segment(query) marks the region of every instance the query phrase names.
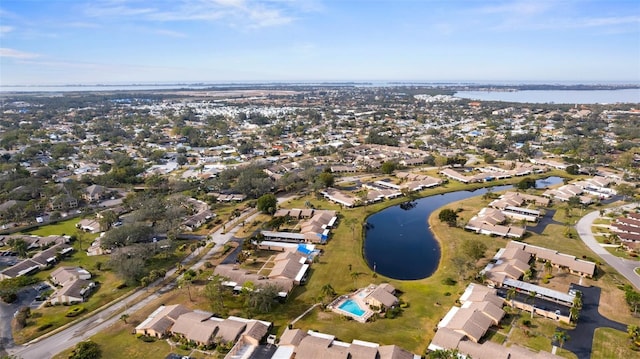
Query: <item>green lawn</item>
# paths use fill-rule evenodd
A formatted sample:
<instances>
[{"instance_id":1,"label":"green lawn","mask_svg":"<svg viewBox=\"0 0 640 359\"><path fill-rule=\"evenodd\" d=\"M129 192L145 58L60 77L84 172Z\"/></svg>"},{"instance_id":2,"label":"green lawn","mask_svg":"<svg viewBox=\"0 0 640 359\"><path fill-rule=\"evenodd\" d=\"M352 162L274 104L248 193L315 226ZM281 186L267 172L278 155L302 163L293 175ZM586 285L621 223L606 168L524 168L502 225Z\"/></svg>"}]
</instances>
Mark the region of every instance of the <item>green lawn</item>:
<instances>
[{"instance_id":1,"label":"green lawn","mask_svg":"<svg viewBox=\"0 0 640 359\"><path fill-rule=\"evenodd\" d=\"M611 328L598 328L595 332L591 359L598 359L621 358L632 358L640 356L640 352L630 349L630 340L627 335L628 334Z\"/></svg>"},{"instance_id":2,"label":"green lawn","mask_svg":"<svg viewBox=\"0 0 640 359\"><path fill-rule=\"evenodd\" d=\"M76 225L81 219L80 217L78 217L48 225L42 226L34 230L27 232L29 234L41 236L58 235L71 235L76 234L77 230Z\"/></svg>"}]
</instances>

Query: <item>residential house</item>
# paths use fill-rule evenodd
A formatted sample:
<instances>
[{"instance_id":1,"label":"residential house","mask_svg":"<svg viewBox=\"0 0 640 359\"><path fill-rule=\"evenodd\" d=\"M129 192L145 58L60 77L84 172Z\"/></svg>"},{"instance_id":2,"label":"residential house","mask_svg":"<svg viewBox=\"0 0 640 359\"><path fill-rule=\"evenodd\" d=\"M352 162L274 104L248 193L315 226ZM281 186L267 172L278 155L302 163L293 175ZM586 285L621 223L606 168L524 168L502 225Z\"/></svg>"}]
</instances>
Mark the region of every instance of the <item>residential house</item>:
<instances>
[{"instance_id":1,"label":"residential house","mask_svg":"<svg viewBox=\"0 0 640 359\"><path fill-rule=\"evenodd\" d=\"M506 216L502 211L492 208L483 208L477 215L471 218L465 226L465 228L480 234L501 236L502 237L521 238L525 233L525 228L512 225L502 225L506 220Z\"/></svg>"},{"instance_id":2,"label":"residential house","mask_svg":"<svg viewBox=\"0 0 640 359\"><path fill-rule=\"evenodd\" d=\"M190 312L189 309L179 304L175 304L177 305L161 306L157 309L135 328L135 333L159 338L163 338L169 334L172 327L178 318L183 314Z\"/></svg>"},{"instance_id":3,"label":"residential house","mask_svg":"<svg viewBox=\"0 0 640 359\"><path fill-rule=\"evenodd\" d=\"M306 332L299 329L291 329L287 328L281 337L277 349L271 358L286 359L300 358L311 359L344 358L361 359L417 359L421 356L409 352L395 345L380 345L376 343L368 342L355 339L350 343L338 341L333 335L316 332L310 330Z\"/></svg>"},{"instance_id":4,"label":"residential house","mask_svg":"<svg viewBox=\"0 0 640 359\"><path fill-rule=\"evenodd\" d=\"M398 299L395 295L395 289L390 283L384 283L379 285L364 298L364 302L368 305L377 307L382 308L390 308L398 304Z\"/></svg>"},{"instance_id":5,"label":"residential house","mask_svg":"<svg viewBox=\"0 0 640 359\"><path fill-rule=\"evenodd\" d=\"M104 199L108 194L108 190L104 186L98 185L91 185L86 188L83 193L83 199L88 203L95 203L100 201Z\"/></svg>"}]
</instances>

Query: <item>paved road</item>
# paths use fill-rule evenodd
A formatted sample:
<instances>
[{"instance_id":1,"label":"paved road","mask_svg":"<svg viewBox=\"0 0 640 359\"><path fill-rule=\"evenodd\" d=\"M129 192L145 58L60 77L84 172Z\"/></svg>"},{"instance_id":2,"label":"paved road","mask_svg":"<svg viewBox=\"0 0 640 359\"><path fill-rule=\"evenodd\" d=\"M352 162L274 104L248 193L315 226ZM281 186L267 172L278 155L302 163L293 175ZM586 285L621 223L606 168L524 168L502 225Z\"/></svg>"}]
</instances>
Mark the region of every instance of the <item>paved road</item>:
<instances>
[{"instance_id":1,"label":"paved road","mask_svg":"<svg viewBox=\"0 0 640 359\"><path fill-rule=\"evenodd\" d=\"M599 211L594 211L581 218L576 225L577 232L584 243L594 252L598 255L608 264L629 280L636 289L640 290L640 277L634 271L635 268L640 266L639 262L624 259L615 256L610 253L598 243L593 234L591 228L594 221L596 219L600 216ZM630 208L638 205L627 205Z\"/></svg>"},{"instance_id":2,"label":"paved road","mask_svg":"<svg viewBox=\"0 0 640 359\"><path fill-rule=\"evenodd\" d=\"M0 300L0 356L5 355L4 348L10 348L14 346L11 325L14 314L18 309L24 306L29 306L37 295L37 291L30 286L18 292L18 298L14 303L8 304Z\"/></svg>"},{"instance_id":3,"label":"paved road","mask_svg":"<svg viewBox=\"0 0 640 359\"><path fill-rule=\"evenodd\" d=\"M176 281L173 281L151 295L146 289L138 289L130 295L83 320L57 333L40 340L36 339L35 341L22 346L14 346L6 349L8 353L22 359L36 359L49 358L58 353L74 346L78 343L87 339L112 325L120 319L120 312L130 314L143 308L151 302L175 287ZM226 224L228 231L223 234L222 229L210 234L210 241L215 243L212 249L190 268L196 270L204 265L204 263L214 255L220 247L233 238L234 234L239 230L240 217ZM202 248L198 248L180 263L184 265L192 260L195 256L199 255ZM293 196L278 197L279 204L285 202L293 198ZM251 221L257 216L257 212L251 212L244 221ZM166 277L173 275L177 269L175 268L167 272ZM136 304L132 305L140 296L147 296ZM162 281L158 280L155 285Z\"/></svg>"},{"instance_id":4,"label":"paved road","mask_svg":"<svg viewBox=\"0 0 640 359\"><path fill-rule=\"evenodd\" d=\"M601 288L597 287L587 287L574 285L575 288L583 292L583 306L575 329L567 331L570 339L565 343L564 348L574 353L580 359L589 359L591 355L593 342L594 333L597 328L604 327L612 328L626 333L627 328L626 324L616 322L602 316L598 310L600 300Z\"/></svg>"}]
</instances>

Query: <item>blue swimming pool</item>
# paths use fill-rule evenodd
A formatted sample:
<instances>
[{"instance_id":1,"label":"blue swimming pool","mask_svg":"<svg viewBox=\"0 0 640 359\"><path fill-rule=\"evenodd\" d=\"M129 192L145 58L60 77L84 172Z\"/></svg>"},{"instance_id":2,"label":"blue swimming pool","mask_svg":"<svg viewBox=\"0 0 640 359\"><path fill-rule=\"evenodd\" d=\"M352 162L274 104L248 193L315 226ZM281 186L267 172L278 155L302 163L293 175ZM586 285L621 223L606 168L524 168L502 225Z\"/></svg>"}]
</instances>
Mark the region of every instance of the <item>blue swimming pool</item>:
<instances>
[{"instance_id":1,"label":"blue swimming pool","mask_svg":"<svg viewBox=\"0 0 640 359\"><path fill-rule=\"evenodd\" d=\"M339 306L339 309L343 310L352 314L356 316L361 316L365 314L365 310L361 309L357 302L351 299L347 299L346 301Z\"/></svg>"}]
</instances>

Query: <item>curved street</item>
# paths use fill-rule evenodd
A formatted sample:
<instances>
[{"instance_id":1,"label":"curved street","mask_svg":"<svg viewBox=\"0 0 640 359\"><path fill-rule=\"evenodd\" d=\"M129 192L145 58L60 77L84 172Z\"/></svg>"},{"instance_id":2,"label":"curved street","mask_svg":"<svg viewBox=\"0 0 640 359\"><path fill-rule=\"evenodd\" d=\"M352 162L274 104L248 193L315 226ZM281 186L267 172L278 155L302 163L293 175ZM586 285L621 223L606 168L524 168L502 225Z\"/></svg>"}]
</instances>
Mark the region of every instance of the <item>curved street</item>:
<instances>
[{"instance_id":1,"label":"curved street","mask_svg":"<svg viewBox=\"0 0 640 359\"><path fill-rule=\"evenodd\" d=\"M577 222L576 227L579 236L583 242L605 262L612 267L631 282L632 285L638 290L640 290L640 276L636 274L634 270L636 267L640 267L640 262L629 260L623 258L617 257L610 253L598 243L594 236L591 228L592 228L593 223L600 215L599 211L594 211L584 216ZM635 208L638 204L632 204L623 206L627 209Z\"/></svg>"}]
</instances>

